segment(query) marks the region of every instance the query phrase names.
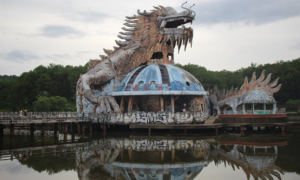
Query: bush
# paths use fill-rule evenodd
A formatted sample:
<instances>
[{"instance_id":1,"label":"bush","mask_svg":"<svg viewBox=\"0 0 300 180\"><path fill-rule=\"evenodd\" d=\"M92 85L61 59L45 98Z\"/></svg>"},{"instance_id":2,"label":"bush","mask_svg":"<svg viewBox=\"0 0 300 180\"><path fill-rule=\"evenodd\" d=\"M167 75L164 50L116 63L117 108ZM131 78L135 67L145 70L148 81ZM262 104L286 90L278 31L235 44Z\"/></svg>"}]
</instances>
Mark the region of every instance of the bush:
<instances>
[{"instance_id":1,"label":"bush","mask_svg":"<svg viewBox=\"0 0 300 180\"><path fill-rule=\"evenodd\" d=\"M67 99L64 97L57 96L49 97L40 96L37 101L36 100L33 104L33 110L36 111L65 111L67 108Z\"/></svg>"},{"instance_id":2,"label":"bush","mask_svg":"<svg viewBox=\"0 0 300 180\"><path fill-rule=\"evenodd\" d=\"M291 99L286 102L286 107L287 111L291 111L296 112L298 111L299 113L300 107L300 100L291 100Z\"/></svg>"}]
</instances>

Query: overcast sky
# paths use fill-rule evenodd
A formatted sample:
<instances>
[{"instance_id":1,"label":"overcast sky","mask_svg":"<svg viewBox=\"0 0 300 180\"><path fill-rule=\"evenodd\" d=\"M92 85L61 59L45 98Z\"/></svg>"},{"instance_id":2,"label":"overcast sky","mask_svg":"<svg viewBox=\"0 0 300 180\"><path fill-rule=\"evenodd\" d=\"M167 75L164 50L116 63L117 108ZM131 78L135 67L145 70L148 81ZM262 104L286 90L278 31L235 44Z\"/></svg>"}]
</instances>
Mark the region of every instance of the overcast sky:
<instances>
[{"instance_id":1,"label":"overcast sky","mask_svg":"<svg viewBox=\"0 0 300 180\"><path fill-rule=\"evenodd\" d=\"M150 11L154 5L172 6L178 11L182 11L181 4L185 1L173 0L153 0L149 1L135 0L47 0L0 0L0 75L19 75L24 72L29 71L42 64L47 66L51 63L66 65L83 65L90 59L97 59L103 53L103 48L113 49L118 33L124 25L125 16L136 14L137 9ZM196 13L196 19L192 25L188 24L186 27L193 26L194 32L193 48L189 46L185 52L181 49L180 53L175 52L175 62L183 64L191 63L203 66L210 70L236 70L240 68L249 66L252 62L260 64L273 63L280 60L291 60L300 57L300 0L192 0L187 3L187 7L195 4L193 9Z\"/></svg>"}]
</instances>

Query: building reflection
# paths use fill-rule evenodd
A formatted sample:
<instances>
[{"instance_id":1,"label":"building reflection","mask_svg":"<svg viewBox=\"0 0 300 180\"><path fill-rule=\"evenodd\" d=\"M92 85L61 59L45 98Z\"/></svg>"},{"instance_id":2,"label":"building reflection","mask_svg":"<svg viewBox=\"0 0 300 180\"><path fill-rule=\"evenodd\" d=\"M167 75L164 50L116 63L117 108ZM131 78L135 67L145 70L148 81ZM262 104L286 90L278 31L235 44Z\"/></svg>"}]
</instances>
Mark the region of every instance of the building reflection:
<instances>
[{"instance_id":1,"label":"building reflection","mask_svg":"<svg viewBox=\"0 0 300 180\"><path fill-rule=\"evenodd\" d=\"M102 177L103 173L113 179L136 179L140 180L145 179L151 179L155 180L164 179L192 179L200 173L204 166L209 163L210 143L204 140L156 140L142 139L138 140L120 139L109 139L99 142L92 147L93 151L86 151L82 150L77 153L77 170L79 179L93 179ZM102 167L102 171L95 171L98 167Z\"/></svg>"},{"instance_id":2,"label":"building reflection","mask_svg":"<svg viewBox=\"0 0 300 180\"><path fill-rule=\"evenodd\" d=\"M215 163L215 164L219 164L224 163L225 167L227 165L231 166L235 171L235 168L242 169L245 173L248 180L249 180L251 175L255 180L262 179L274 179L272 175L281 180L281 174L283 174L283 170L279 167L274 164L276 160L278 155L278 146L283 146L287 145L287 142L278 142L276 143L252 143L220 144L217 146L213 146L212 150L211 155Z\"/></svg>"},{"instance_id":3,"label":"building reflection","mask_svg":"<svg viewBox=\"0 0 300 180\"><path fill-rule=\"evenodd\" d=\"M228 136L224 138L211 137L208 139L200 139L199 137L171 138L166 139L162 138L136 138L132 137L128 138L105 138L83 142L79 141L72 143L61 143L44 146L26 147L14 149L7 149L1 150L1 160L11 160L15 159L21 162L21 164L34 168L39 166L39 163L43 162L45 167L49 167L46 171L56 173L60 171L54 168L55 164L59 162L61 170L76 170L80 180L110 179L141 180L163 180L167 179L174 180L186 180L193 179L200 174L203 169L208 165L213 162L217 165L223 163L227 166L231 166L234 170L242 169L245 173L248 180L251 176L255 179L281 179L283 171L280 167L276 166L276 160L278 156L278 146L286 146L287 142L285 139L269 138L267 142L260 142L257 138L251 139L232 139Z\"/></svg>"}]
</instances>

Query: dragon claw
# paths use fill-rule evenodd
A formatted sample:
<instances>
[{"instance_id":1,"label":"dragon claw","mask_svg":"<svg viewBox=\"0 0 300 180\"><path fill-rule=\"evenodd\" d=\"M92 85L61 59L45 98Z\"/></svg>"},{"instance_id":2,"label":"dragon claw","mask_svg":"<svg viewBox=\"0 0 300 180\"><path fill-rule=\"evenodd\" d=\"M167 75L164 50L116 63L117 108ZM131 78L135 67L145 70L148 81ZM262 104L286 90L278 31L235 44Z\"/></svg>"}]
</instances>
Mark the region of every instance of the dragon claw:
<instances>
[{"instance_id":1,"label":"dragon claw","mask_svg":"<svg viewBox=\"0 0 300 180\"><path fill-rule=\"evenodd\" d=\"M94 103L93 112L95 113L98 106L100 105L100 113L103 112L104 112L104 105L106 108L106 112L121 112L121 111L118 104L116 102L114 98L110 96L100 96L97 101L98 101L95 105Z\"/></svg>"}]
</instances>

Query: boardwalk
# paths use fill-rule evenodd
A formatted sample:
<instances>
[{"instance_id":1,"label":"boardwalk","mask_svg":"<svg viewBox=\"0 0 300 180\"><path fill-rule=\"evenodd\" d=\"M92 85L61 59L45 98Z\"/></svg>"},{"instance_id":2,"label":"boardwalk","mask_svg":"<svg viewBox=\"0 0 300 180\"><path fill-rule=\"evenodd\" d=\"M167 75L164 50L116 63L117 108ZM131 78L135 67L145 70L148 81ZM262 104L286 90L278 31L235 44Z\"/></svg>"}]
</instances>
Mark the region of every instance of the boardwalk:
<instances>
[{"instance_id":1,"label":"boardwalk","mask_svg":"<svg viewBox=\"0 0 300 180\"><path fill-rule=\"evenodd\" d=\"M85 114L73 112L29 112L27 117L20 118L18 112L11 112L9 113L0 113L0 135L2 135L4 129L9 128L11 137L15 135L15 128L30 128L30 135L33 135L36 129L40 129L41 136L45 136L45 127L53 127L55 134L58 130L58 127L60 127L62 133L67 133L71 130L72 132L76 130L84 134L86 129L90 132L94 130L100 129L100 125L102 128L105 134L107 129L106 126L108 124L112 124L112 118L115 118L114 114L94 113ZM283 135L284 135L286 130L286 126L292 126L300 123L291 122L277 123L260 123L259 121L256 123L216 123L216 119L219 117L211 117L203 124L157 124L159 123L154 124L150 122L146 124L138 122L132 123L126 125L122 124L121 125L127 126L131 129L148 129L149 136L151 133L151 129L164 129L168 130L183 129L186 135L188 129L211 129L215 130L217 136L219 128L229 128L236 127L240 129L241 135L243 135L246 128L252 127L256 128L259 127L263 128L268 127L280 127Z\"/></svg>"}]
</instances>

